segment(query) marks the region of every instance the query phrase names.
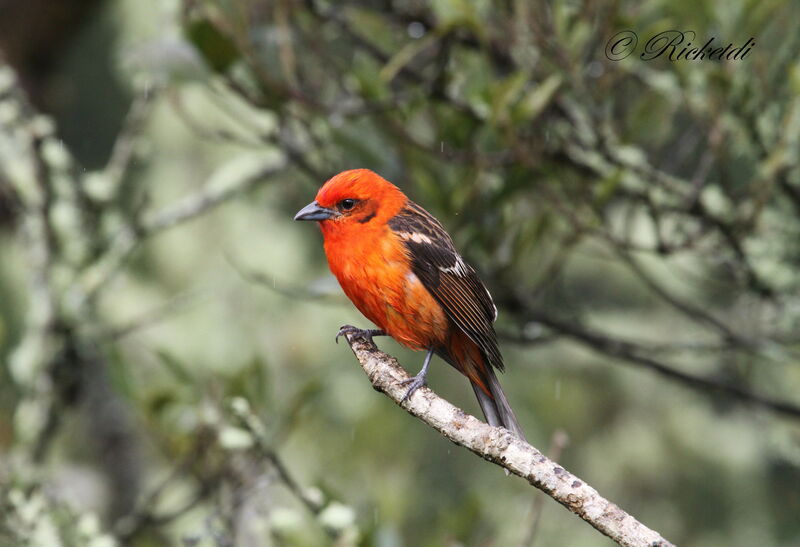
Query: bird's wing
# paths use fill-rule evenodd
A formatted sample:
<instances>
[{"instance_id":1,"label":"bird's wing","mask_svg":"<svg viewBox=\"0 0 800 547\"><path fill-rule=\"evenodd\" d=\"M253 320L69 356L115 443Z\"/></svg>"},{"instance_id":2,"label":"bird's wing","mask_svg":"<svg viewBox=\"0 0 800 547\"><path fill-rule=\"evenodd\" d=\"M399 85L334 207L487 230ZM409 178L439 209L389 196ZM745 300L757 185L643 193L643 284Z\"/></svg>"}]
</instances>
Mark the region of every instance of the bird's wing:
<instances>
[{"instance_id":1,"label":"bird's wing","mask_svg":"<svg viewBox=\"0 0 800 547\"><path fill-rule=\"evenodd\" d=\"M455 249L452 240L439 222L419 205L409 201L403 209L389 221L389 228L403 240L411 258L413 272L442 307L452 322L480 347L490 364L502 370L503 362L497 344L496 335L492 324L498 313L488 291L478 277L474 269L465 262Z\"/></svg>"}]
</instances>

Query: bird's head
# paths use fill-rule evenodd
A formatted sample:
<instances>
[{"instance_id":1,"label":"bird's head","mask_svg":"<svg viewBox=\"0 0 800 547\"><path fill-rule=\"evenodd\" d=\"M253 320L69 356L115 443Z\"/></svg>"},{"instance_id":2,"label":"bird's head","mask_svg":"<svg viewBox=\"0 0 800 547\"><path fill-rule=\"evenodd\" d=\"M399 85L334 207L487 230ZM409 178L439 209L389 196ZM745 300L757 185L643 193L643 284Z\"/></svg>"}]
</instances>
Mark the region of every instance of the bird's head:
<instances>
[{"instance_id":1,"label":"bird's head","mask_svg":"<svg viewBox=\"0 0 800 547\"><path fill-rule=\"evenodd\" d=\"M397 187L369 169L354 169L339 173L327 181L319 190L314 201L299 211L293 219L298 220L312 220L319 221L323 231L327 228L374 224L381 225L397 214L407 201L406 197Z\"/></svg>"}]
</instances>

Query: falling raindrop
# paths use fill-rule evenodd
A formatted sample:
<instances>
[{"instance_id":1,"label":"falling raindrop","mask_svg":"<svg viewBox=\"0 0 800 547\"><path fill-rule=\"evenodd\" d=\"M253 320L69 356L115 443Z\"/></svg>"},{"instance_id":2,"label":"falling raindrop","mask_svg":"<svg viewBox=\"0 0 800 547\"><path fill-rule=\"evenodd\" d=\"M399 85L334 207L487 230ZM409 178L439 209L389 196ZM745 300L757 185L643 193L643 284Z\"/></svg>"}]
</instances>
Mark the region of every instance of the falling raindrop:
<instances>
[{"instance_id":1,"label":"falling raindrop","mask_svg":"<svg viewBox=\"0 0 800 547\"><path fill-rule=\"evenodd\" d=\"M598 78L604 74L604 68L603 64L598 61L593 61L587 65L586 70L589 77L594 78Z\"/></svg>"},{"instance_id":2,"label":"falling raindrop","mask_svg":"<svg viewBox=\"0 0 800 547\"><path fill-rule=\"evenodd\" d=\"M410 37L414 39L418 39L424 36L426 32L425 26L421 22L415 21L409 24L407 28L407 32Z\"/></svg>"}]
</instances>

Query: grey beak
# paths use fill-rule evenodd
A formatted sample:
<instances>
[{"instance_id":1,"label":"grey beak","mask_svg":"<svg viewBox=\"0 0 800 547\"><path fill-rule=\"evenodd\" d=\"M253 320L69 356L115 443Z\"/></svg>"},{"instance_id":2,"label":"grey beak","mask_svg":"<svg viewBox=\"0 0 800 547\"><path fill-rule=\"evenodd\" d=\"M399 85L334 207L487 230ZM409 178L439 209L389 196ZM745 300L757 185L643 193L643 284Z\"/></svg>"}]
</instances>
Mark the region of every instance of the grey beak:
<instances>
[{"instance_id":1,"label":"grey beak","mask_svg":"<svg viewBox=\"0 0 800 547\"><path fill-rule=\"evenodd\" d=\"M303 208L295 215L294 220L317 221L326 220L339 215L337 211L320 206L316 201L314 201Z\"/></svg>"}]
</instances>

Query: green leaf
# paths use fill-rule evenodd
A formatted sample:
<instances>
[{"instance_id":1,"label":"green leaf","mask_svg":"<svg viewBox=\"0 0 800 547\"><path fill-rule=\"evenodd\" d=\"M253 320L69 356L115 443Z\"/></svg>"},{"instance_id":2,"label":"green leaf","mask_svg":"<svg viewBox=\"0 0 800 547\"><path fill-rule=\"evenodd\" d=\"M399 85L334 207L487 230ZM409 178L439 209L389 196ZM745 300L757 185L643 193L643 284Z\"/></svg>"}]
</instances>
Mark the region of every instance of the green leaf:
<instances>
[{"instance_id":1,"label":"green leaf","mask_svg":"<svg viewBox=\"0 0 800 547\"><path fill-rule=\"evenodd\" d=\"M491 119L492 123L501 125L506 124L509 120L510 107L518 101L529 78L527 71L518 71L499 83L493 86L491 104Z\"/></svg>"},{"instance_id":2,"label":"green leaf","mask_svg":"<svg viewBox=\"0 0 800 547\"><path fill-rule=\"evenodd\" d=\"M527 121L536 119L551 101L562 82L561 76L557 74L553 74L533 89L520 101L519 108L519 114L521 118Z\"/></svg>"},{"instance_id":3,"label":"green leaf","mask_svg":"<svg viewBox=\"0 0 800 547\"><path fill-rule=\"evenodd\" d=\"M210 68L216 72L223 73L239 58L240 54L235 42L222 33L208 19L198 19L189 23L184 29L187 40L194 45Z\"/></svg>"}]
</instances>

